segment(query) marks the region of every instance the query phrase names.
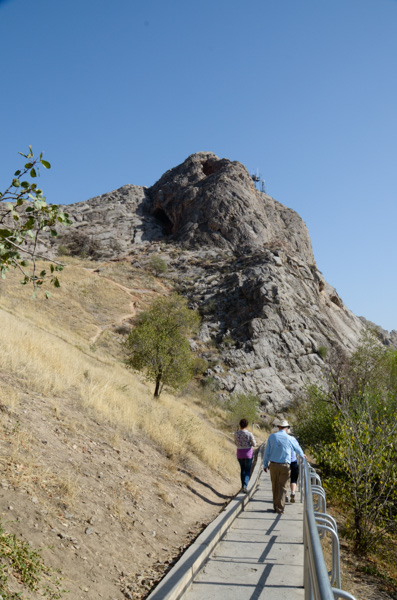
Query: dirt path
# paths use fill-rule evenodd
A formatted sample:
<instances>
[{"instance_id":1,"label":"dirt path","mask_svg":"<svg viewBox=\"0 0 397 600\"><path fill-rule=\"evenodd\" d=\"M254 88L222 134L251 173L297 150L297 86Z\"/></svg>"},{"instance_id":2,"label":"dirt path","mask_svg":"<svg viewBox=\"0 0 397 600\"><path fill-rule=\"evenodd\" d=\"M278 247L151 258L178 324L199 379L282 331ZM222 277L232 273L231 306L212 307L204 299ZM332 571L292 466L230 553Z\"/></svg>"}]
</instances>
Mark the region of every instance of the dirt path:
<instances>
[{"instance_id":1,"label":"dirt path","mask_svg":"<svg viewBox=\"0 0 397 600\"><path fill-rule=\"evenodd\" d=\"M97 332L90 339L90 344L95 344L99 338L105 331L115 327L119 327L123 325L125 321L135 317L137 313L136 306L140 299L140 296L144 294L155 295L155 291L143 288L131 288L119 283L108 277L101 276L97 269L84 268L84 270L92 274L97 274L97 276L120 289L129 295L132 299L129 306L130 306L131 312L123 315L117 320L103 327L97 326ZM161 283L160 288L168 291L166 287Z\"/></svg>"}]
</instances>

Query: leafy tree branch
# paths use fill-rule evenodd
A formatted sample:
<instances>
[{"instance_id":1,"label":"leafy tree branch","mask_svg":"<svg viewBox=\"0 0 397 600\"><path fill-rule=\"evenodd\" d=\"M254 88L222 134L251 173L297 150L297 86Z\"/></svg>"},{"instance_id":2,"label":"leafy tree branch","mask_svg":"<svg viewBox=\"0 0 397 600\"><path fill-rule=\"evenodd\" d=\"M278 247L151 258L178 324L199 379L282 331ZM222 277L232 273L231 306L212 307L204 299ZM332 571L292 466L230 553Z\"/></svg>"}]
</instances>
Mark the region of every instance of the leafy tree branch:
<instances>
[{"instance_id":1,"label":"leafy tree branch","mask_svg":"<svg viewBox=\"0 0 397 600\"><path fill-rule=\"evenodd\" d=\"M0 213L0 273L3 280L10 268L18 268L23 275L22 284L33 283L34 294L47 278L56 287L60 287L57 273L64 268L63 264L38 253L38 243L42 233L48 231L52 237L57 237L57 226L71 224L67 214L56 205L48 205L42 191L34 180L39 176L41 167L48 169L52 166L44 159L41 152L39 156L35 156L30 145L28 154L19 153L26 161L23 168L16 171L10 184L4 192L0 193L1 208ZM50 262L50 274L46 269L39 271L37 259L43 259Z\"/></svg>"}]
</instances>

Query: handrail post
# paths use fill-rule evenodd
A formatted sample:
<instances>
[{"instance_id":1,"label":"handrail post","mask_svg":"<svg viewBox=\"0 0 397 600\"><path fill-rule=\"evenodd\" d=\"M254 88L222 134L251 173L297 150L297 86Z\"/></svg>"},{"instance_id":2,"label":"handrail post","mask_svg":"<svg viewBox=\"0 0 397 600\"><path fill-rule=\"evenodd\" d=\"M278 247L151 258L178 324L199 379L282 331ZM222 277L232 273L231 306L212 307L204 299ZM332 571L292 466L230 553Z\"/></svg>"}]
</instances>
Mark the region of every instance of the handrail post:
<instances>
[{"instance_id":1,"label":"handrail post","mask_svg":"<svg viewBox=\"0 0 397 600\"><path fill-rule=\"evenodd\" d=\"M306 459L302 459L300 464L302 473L301 493L304 499L303 539L304 547L304 580L305 600L334 600L338 598L344 598L348 600L356 600L347 592L340 590L340 560L339 541L336 522L333 518L326 514L326 496L319 477L308 463ZM320 539L319 531L324 532L329 531L332 536L332 570L328 574ZM317 496L316 507L313 503L313 495ZM336 584L338 588L332 588L332 584ZM330 582L329 575L332 577Z\"/></svg>"}]
</instances>

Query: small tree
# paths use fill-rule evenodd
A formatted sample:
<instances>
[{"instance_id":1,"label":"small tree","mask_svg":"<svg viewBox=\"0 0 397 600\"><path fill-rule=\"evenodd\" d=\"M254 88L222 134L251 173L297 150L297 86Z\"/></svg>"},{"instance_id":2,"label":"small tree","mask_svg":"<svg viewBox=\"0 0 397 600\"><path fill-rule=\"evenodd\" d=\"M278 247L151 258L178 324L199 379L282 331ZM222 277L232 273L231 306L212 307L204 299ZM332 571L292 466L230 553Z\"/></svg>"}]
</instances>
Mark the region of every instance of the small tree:
<instances>
[{"instance_id":1,"label":"small tree","mask_svg":"<svg viewBox=\"0 0 397 600\"><path fill-rule=\"evenodd\" d=\"M152 255L149 262L149 265L151 269L155 274L157 277L161 274L166 273L168 269L168 266L164 259L160 258L162 257L156 255Z\"/></svg>"},{"instance_id":2,"label":"small tree","mask_svg":"<svg viewBox=\"0 0 397 600\"><path fill-rule=\"evenodd\" d=\"M253 394L235 393L229 397L226 403L226 408L230 414L230 420L233 425L237 427L241 419L245 418L252 424L258 420L258 412L260 401L258 397Z\"/></svg>"},{"instance_id":3,"label":"small tree","mask_svg":"<svg viewBox=\"0 0 397 600\"><path fill-rule=\"evenodd\" d=\"M395 508L397 499L397 472L396 461L397 411L389 406L383 404L379 395L368 390L359 396L349 398L349 404L344 404L339 407L333 425L336 441L322 451L322 460L328 463L333 472L338 495L344 504L352 510L348 523L349 528L353 535L357 551L364 554L380 541L386 531L391 533L396 531L397 517Z\"/></svg>"},{"instance_id":4,"label":"small tree","mask_svg":"<svg viewBox=\"0 0 397 600\"><path fill-rule=\"evenodd\" d=\"M194 356L190 349L188 335L197 329L199 322L199 318L196 312L187 308L187 301L178 295L174 294L168 297L162 297L153 302L149 309L141 313L138 317L134 328L126 340L127 364L128 366L139 371L144 371L148 380L155 383L154 397L159 397L164 385L168 385L175 389L179 388L191 378L194 365Z\"/></svg>"},{"instance_id":5,"label":"small tree","mask_svg":"<svg viewBox=\"0 0 397 600\"><path fill-rule=\"evenodd\" d=\"M334 403L329 399L325 390L319 386L313 385L309 385L306 389L305 394L297 401L296 414L296 418L294 424L294 433L299 437L299 441L303 447L310 447L313 452L320 453L322 449L335 441L335 436L333 426L336 413L336 409Z\"/></svg>"},{"instance_id":6,"label":"small tree","mask_svg":"<svg viewBox=\"0 0 397 600\"><path fill-rule=\"evenodd\" d=\"M50 163L43 159L42 152L38 158L34 156L31 146L30 145L28 154L18 153L27 161L22 169L16 171L10 185L0 196L0 200L3 204L0 213L0 272L3 279L10 268L18 268L23 274L22 284L32 282L35 293L38 286L42 285L47 276L46 270L37 271L37 259L43 259L50 262L51 282L55 287L59 287L59 282L55 272L63 270L64 265L38 253L37 249L40 235L43 231L49 231L52 236L57 236L56 225L70 223L68 216L55 205L48 205L42 191L35 182L28 181L39 176L39 166L50 169Z\"/></svg>"}]
</instances>

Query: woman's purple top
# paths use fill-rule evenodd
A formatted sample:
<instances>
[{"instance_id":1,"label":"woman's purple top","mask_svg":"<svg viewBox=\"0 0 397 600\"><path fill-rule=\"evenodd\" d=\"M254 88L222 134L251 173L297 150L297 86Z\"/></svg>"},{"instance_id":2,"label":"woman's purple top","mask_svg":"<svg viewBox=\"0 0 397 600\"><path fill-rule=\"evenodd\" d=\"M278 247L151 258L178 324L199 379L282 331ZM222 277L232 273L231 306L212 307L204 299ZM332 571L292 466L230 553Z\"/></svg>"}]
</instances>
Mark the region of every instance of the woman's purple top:
<instances>
[{"instance_id":1,"label":"woman's purple top","mask_svg":"<svg viewBox=\"0 0 397 600\"><path fill-rule=\"evenodd\" d=\"M252 433L246 430L240 430L234 433L234 440L237 447L237 459L253 458L253 447L257 445L254 437Z\"/></svg>"},{"instance_id":2,"label":"woman's purple top","mask_svg":"<svg viewBox=\"0 0 397 600\"><path fill-rule=\"evenodd\" d=\"M252 447L248 449L237 449L237 458L239 459L252 458L253 456L253 451Z\"/></svg>"}]
</instances>

